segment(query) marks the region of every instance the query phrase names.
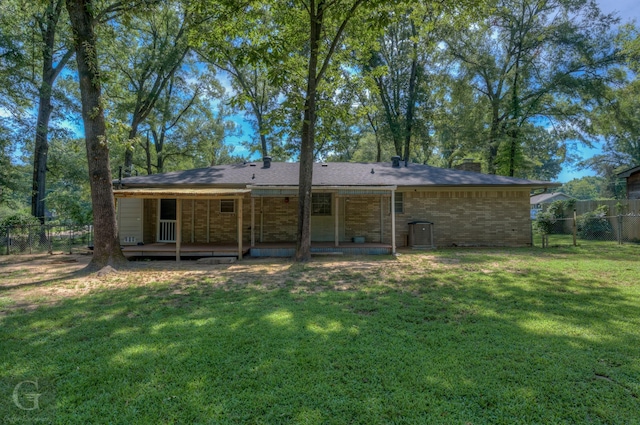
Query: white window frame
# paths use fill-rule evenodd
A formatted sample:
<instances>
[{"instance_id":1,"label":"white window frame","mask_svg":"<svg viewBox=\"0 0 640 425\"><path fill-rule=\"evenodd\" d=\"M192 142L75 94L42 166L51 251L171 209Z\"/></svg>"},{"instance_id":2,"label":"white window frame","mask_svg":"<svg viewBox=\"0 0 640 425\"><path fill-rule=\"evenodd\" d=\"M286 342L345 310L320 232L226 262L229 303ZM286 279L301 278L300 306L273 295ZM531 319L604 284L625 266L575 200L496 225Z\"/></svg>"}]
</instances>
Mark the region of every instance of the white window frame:
<instances>
[{"instance_id":1,"label":"white window frame","mask_svg":"<svg viewBox=\"0 0 640 425\"><path fill-rule=\"evenodd\" d=\"M319 193L312 193L312 197L311 214L314 216L332 216L333 207L333 203L332 194L328 193L321 192Z\"/></svg>"}]
</instances>

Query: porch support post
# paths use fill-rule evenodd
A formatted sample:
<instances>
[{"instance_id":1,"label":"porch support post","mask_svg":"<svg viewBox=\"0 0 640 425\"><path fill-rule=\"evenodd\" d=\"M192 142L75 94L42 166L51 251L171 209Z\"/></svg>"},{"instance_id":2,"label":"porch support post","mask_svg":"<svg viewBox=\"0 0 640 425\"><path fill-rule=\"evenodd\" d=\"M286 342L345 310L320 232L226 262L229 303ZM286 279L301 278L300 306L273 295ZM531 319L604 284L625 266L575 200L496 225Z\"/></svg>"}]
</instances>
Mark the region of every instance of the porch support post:
<instances>
[{"instance_id":1,"label":"porch support post","mask_svg":"<svg viewBox=\"0 0 640 425\"><path fill-rule=\"evenodd\" d=\"M243 214L243 199L240 197L238 198L237 225L238 250L238 259L241 260L242 258L243 245L242 244L242 230L243 220L242 222Z\"/></svg>"},{"instance_id":2,"label":"porch support post","mask_svg":"<svg viewBox=\"0 0 640 425\"><path fill-rule=\"evenodd\" d=\"M192 202L191 209L192 207L191 216L191 243L195 243L195 199L193 199Z\"/></svg>"},{"instance_id":3,"label":"porch support post","mask_svg":"<svg viewBox=\"0 0 640 425\"><path fill-rule=\"evenodd\" d=\"M206 239L207 243L210 243L210 199L208 199L207 202L207 216L206 233L207 231Z\"/></svg>"},{"instance_id":4,"label":"porch support post","mask_svg":"<svg viewBox=\"0 0 640 425\"><path fill-rule=\"evenodd\" d=\"M255 198L251 196L251 247L255 246Z\"/></svg>"},{"instance_id":5,"label":"porch support post","mask_svg":"<svg viewBox=\"0 0 640 425\"><path fill-rule=\"evenodd\" d=\"M178 262L180 261L181 253L182 228L182 199L178 198L176 201L176 261Z\"/></svg>"},{"instance_id":6,"label":"porch support post","mask_svg":"<svg viewBox=\"0 0 640 425\"><path fill-rule=\"evenodd\" d=\"M157 242L160 238L160 227L161 203L161 199L157 199L156 210L156 221L155 226L156 232L155 242Z\"/></svg>"},{"instance_id":7,"label":"porch support post","mask_svg":"<svg viewBox=\"0 0 640 425\"><path fill-rule=\"evenodd\" d=\"M335 221L335 231L334 229L335 246L338 247L339 245L339 198L337 194L336 193L335 199L334 212L335 218L334 223Z\"/></svg>"},{"instance_id":8,"label":"porch support post","mask_svg":"<svg viewBox=\"0 0 640 425\"><path fill-rule=\"evenodd\" d=\"M396 253L396 231L395 208L395 190L391 190L391 227L392 249L392 254L395 255Z\"/></svg>"},{"instance_id":9,"label":"porch support post","mask_svg":"<svg viewBox=\"0 0 640 425\"><path fill-rule=\"evenodd\" d=\"M384 197L385 196L381 195L379 204L380 208L380 243L384 243Z\"/></svg>"},{"instance_id":10,"label":"porch support post","mask_svg":"<svg viewBox=\"0 0 640 425\"><path fill-rule=\"evenodd\" d=\"M118 209L118 198L114 196L114 208L116 212L116 226L117 230L118 238L120 237L121 217L121 213Z\"/></svg>"}]
</instances>

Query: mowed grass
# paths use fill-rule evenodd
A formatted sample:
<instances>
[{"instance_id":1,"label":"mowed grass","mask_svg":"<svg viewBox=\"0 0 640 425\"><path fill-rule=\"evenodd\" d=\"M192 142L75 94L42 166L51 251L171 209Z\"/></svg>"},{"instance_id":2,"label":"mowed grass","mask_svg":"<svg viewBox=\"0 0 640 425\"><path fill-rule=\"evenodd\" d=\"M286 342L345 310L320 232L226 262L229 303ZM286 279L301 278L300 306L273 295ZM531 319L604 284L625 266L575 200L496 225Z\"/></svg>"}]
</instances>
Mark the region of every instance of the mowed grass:
<instances>
[{"instance_id":1,"label":"mowed grass","mask_svg":"<svg viewBox=\"0 0 640 425\"><path fill-rule=\"evenodd\" d=\"M399 257L360 257L334 263L327 258L302 265L286 262L276 269L249 260L234 272L229 266L212 266L196 274L172 273L140 285L139 281L156 273L143 267L92 281L93 289L56 300L36 299L37 308L12 308L11 291L0 292L7 313L0 320L0 420L39 418L53 423L180 424L290 423L311 424L634 424L640 421L640 247L609 245L596 247L507 250L449 250L405 253ZM11 400L16 383L37 380L41 395L39 411L20 411ZM44 283L51 286L75 285L64 280Z\"/></svg>"}]
</instances>

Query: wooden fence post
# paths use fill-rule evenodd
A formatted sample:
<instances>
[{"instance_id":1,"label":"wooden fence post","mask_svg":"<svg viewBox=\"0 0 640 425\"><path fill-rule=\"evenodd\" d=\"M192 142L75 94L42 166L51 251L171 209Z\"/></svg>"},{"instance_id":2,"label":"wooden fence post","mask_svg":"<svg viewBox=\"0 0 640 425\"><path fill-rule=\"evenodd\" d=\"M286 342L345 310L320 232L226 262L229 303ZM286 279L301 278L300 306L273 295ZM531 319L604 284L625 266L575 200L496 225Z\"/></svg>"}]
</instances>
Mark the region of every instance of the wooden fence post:
<instances>
[{"instance_id":1,"label":"wooden fence post","mask_svg":"<svg viewBox=\"0 0 640 425\"><path fill-rule=\"evenodd\" d=\"M47 235L48 233L48 243L49 249L48 254L53 256L52 245L51 228L49 225L46 231L48 230Z\"/></svg>"},{"instance_id":2,"label":"wooden fence post","mask_svg":"<svg viewBox=\"0 0 640 425\"><path fill-rule=\"evenodd\" d=\"M573 234L573 245L576 246L577 246L577 213L575 208L573 211L573 224L572 228Z\"/></svg>"},{"instance_id":3,"label":"wooden fence post","mask_svg":"<svg viewBox=\"0 0 640 425\"><path fill-rule=\"evenodd\" d=\"M623 243L623 228L622 230L623 222L623 217L620 213L618 216L618 242L621 246Z\"/></svg>"}]
</instances>

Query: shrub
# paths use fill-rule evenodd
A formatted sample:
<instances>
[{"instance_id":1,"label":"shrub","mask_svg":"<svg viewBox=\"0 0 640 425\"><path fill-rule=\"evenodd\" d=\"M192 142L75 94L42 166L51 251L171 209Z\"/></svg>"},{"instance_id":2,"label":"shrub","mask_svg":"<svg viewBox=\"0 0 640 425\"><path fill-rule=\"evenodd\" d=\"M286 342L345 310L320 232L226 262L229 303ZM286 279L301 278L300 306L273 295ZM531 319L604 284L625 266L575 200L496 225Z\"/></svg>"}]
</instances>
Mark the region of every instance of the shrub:
<instances>
[{"instance_id":1,"label":"shrub","mask_svg":"<svg viewBox=\"0 0 640 425\"><path fill-rule=\"evenodd\" d=\"M578 217L577 222L577 230L580 237L584 239L608 239L608 235L613 234L613 229L610 222L606 217L609 208L605 205L601 205L593 211L585 213Z\"/></svg>"},{"instance_id":2,"label":"shrub","mask_svg":"<svg viewBox=\"0 0 640 425\"><path fill-rule=\"evenodd\" d=\"M556 215L549 211L539 212L536 216L534 223L534 228L538 233L543 234L549 234L553 232L557 220Z\"/></svg>"},{"instance_id":3,"label":"shrub","mask_svg":"<svg viewBox=\"0 0 640 425\"><path fill-rule=\"evenodd\" d=\"M564 218L570 216L576 204L576 199L570 199L568 200L558 200L551 203L548 208L547 211L555 215L556 218Z\"/></svg>"},{"instance_id":4,"label":"shrub","mask_svg":"<svg viewBox=\"0 0 640 425\"><path fill-rule=\"evenodd\" d=\"M575 206L575 202L574 198L569 200L558 200L550 203L542 217L536 216L536 226L539 233L546 234L565 234L565 222L563 218L570 217Z\"/></svg>"},{"instance_id":5,"label":"shrub","mask_svg":"<svg viewBox=\"0 0 640 425\"><path fill-rule=\"evenodd\" d=\"M18 226L36 225L40 224L38 219L28 214L24 213L15 213L5 217L0 220L0 228L4 228Z\"/></svg>"}]
</instances>

